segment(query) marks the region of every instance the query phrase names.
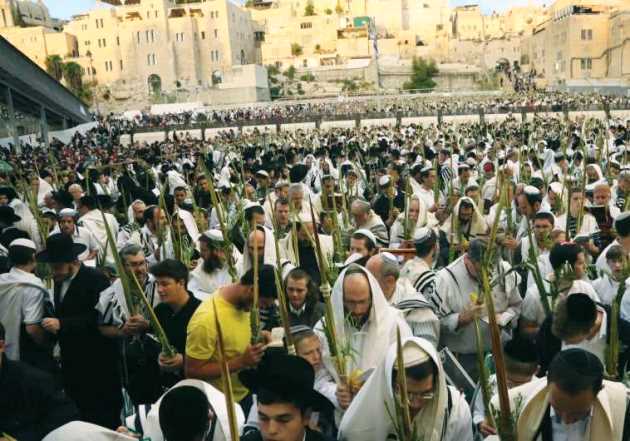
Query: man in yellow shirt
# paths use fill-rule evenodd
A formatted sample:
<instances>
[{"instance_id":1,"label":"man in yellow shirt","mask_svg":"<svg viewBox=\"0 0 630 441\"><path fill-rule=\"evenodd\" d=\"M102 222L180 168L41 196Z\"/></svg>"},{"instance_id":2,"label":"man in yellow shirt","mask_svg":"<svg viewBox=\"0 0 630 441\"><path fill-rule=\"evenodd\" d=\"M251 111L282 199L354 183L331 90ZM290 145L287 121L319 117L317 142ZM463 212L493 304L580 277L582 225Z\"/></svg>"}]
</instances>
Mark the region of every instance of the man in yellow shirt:
<instances>
[{"instance_id":1,"label":"man in yellow shirt","mask_svg":"<svg viewBox=\"0 0 630 441\"><path fill-rule=\"evenodd\" d=\"M217 330L215 324L213 301L216 305L216 312L223 331L225 352L231 374L234 397L243 406L246 416L251 404L251 397L248 390L238 379L237 372L257 365L264 354L264 343L251 344L250 310L253 302L254 280L254 273L252 268L241 277L239 282L222 287L200 305L189 322L187 330L185 369L186 377L207 381L222 391L221 371L217 349ZM264 307L266 303L274 301L275 295L274 269L269 265L262 265L259 274L260 307ZM263 337L268 339L268 333L263 333Z\"/></svg>"}]
</instances>

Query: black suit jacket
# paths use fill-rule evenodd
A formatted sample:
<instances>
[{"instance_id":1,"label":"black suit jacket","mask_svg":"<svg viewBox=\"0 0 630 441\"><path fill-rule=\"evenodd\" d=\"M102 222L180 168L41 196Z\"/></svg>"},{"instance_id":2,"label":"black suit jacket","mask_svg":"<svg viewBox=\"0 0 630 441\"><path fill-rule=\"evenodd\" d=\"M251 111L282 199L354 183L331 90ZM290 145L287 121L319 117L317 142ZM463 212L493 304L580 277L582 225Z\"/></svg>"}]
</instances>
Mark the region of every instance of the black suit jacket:
<instances>
[{"instance_id":1,"label":"black suit jacket","mask_svg":"<svg viewBox=\"0 0 630 441\"><path fill-rule=\"evenodd\" d=\"M117 353L115 342L101 335L97 327L97 312L95 308L101 292L109 286L109 281L101 271L81 265L77 274L70 284L62 300L55 293L55 315L60 321L61 325L58 338L61 350L62 372L65 387L70 395L77 401L101 394L110 395L112 390L120 390L118 370Z\"/></svg>"}]
</instances>

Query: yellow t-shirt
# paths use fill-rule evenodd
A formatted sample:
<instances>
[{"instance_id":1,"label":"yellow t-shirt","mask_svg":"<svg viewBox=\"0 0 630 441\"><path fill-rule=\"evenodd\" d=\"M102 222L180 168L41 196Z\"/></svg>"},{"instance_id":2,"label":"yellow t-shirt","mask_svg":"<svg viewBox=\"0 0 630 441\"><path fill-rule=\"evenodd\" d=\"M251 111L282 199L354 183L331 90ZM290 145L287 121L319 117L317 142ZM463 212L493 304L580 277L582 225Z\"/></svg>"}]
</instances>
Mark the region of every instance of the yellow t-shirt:
<instances>
[{"instance_id":1,"label":"yellow t-shirt","mask_svg":"<svg viewBox=\"0 0 630 441\"><path fill-rule=\"evenodd\" d=\"M217 290L214 294L202 302L193 315L188 325L186 347L186 357L198 360L209 360L213 362L219 362L219 354L217 348L217 332L214 315L213 299L216 303L216 309L223 334L225 353L228 360L243 354L250 343L251 337L250 312L240 310L224 299ZM231 377L234 399L239 402L250 392L240 381L236 373L232 373ZM218 389L223 390L221 377L209 382Z\"/></svg>"}]
</instances>

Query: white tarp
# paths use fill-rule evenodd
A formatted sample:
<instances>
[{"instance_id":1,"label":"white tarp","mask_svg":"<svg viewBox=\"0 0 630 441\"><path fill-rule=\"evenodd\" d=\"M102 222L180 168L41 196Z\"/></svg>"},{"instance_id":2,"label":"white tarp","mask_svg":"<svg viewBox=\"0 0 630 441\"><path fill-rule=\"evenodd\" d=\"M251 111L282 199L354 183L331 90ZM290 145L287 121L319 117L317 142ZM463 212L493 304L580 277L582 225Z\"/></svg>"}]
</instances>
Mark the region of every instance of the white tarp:
<instances>
[{"instance_id":1,"label":"white tarp","mask_svg":"<svg viewBox=\"0 0 630 441\"><path fill-rule=\"evenodd\" d=\"M56 131L49 132L49 140L52 141L55 137L65 144L68 144L71 140L75 133L79 132L83 135L90 130L97 126L97 122L88 122L90 123L85 123L66 130ZM23 144L29 144L34 145L38 143L39 134L30 134L28 135L20 136L20 142ZM0 146L8 149L9 144L13 144L13 140L12 136L7 138L0 138Z\"/></svg>"},{"instance_id":2,"label":"white tarp","mask_svg":"<svg viewBox=\"0 0 630 441\"><path fill-rule=\"evenodd\" d=\"M150 111L151 114L158 115L187 112L202 111L204 107L203 103L197 102L191 102L187 103L183 103L161 104L152 105Z\"/></svg>"}]
</instances>

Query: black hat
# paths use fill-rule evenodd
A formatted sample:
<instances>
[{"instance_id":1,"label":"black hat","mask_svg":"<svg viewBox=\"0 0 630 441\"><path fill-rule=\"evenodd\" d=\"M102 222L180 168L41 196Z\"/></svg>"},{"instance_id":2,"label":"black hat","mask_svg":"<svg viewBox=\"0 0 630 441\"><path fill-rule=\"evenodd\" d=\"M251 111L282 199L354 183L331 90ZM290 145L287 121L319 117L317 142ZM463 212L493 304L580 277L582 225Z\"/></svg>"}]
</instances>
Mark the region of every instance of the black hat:
<instances>
[{"instance_id":1,"label":"black hat","mask_svg":"<svg viewBox=\"0 0 630 441\"><path fill-rule=\"evenodd\" d=\"M259 273L259 279L258 284L261 297L268 298L277 298L277 291L276 289L274 269L273 266L265 264L260 268Z\"/></svg>"},{"instance_id":2,"label":"black hat","mask_svg":"<svg viewBox=\"0 0 630 441\"><path fill-rule=\"evenodd\" d=\"M83 253L88 248L82 244L74 243L71 237L64 234L58 233L50 236L46 241L46 247L44 250L37 254L37 262L56 263L66 263L75 261L79 255Z\"/></svg>"},{"instance_id":3,"label":"black hat","mask_svg":"<svg viewBox=\"0 0 630 441\"><path fill-rule=\"evenodd\" d=\"M522 363L536 363L538 360L536 348L535 344L529 340L521 337L517 337L504 344L504 353L512 359Z\"/></svg>"},{"instance_id":4,"label":"black hat","mask_svg":"<svg viewBox=\"0 0 630 441\"><path fill-rule=\"evenodd\" d=\"M21 220L21 217L16 215L13 208L9 206L0 206L0 222L2 222L6 224L12 224Z\"/></svg>"},{"instance_id":5,"label":"black hat","mask_svg":"<svg viewBox=\"0 0 630 441\"><path fill-rule=\"evenodd\" d=\"M238 375L240 380L248 389L254 393L261 389L268 390L288 399L295 400L304 404L304 406L319 410L329 409L333 405L324 396L314 390L315 371L308 361L298 356L290 355L283 352L268 352L257 368L241 371Z\"/></svg>"},{"instance_id":6,"label":"black hat","mask_svg":"<svg viewBox=\"0 0 630 441\"><path fill-rule=\"evenodd\" d=\"M100 194L96 197L97 201L97 205L101 208L105 208L105 209L109 208L113 206L113 201L111 196L106 194Z\"/></svg>"},{"instance_id":7,"label":"black hat","mask_svg":"<svg viewBox=\"0 0 630 441\"><path fill-rule=\"evenodd\" d=\"M293 183L299 183L303 181L308 171L306 165L302 164L296 164L290 169L289 174L290 182Z\"/></svg>"},{"instance_id":8,"label":"black hat","mask_svg":"<svg viewBox=\"0 0 630 441\"><path fill-rule=\"evenodd\" d=\"M630 211L627 211L618 215L614 223L614 227L616 231L619 235L623 237L627 237L630 233Z\"/></svg>"}]
</instances>

